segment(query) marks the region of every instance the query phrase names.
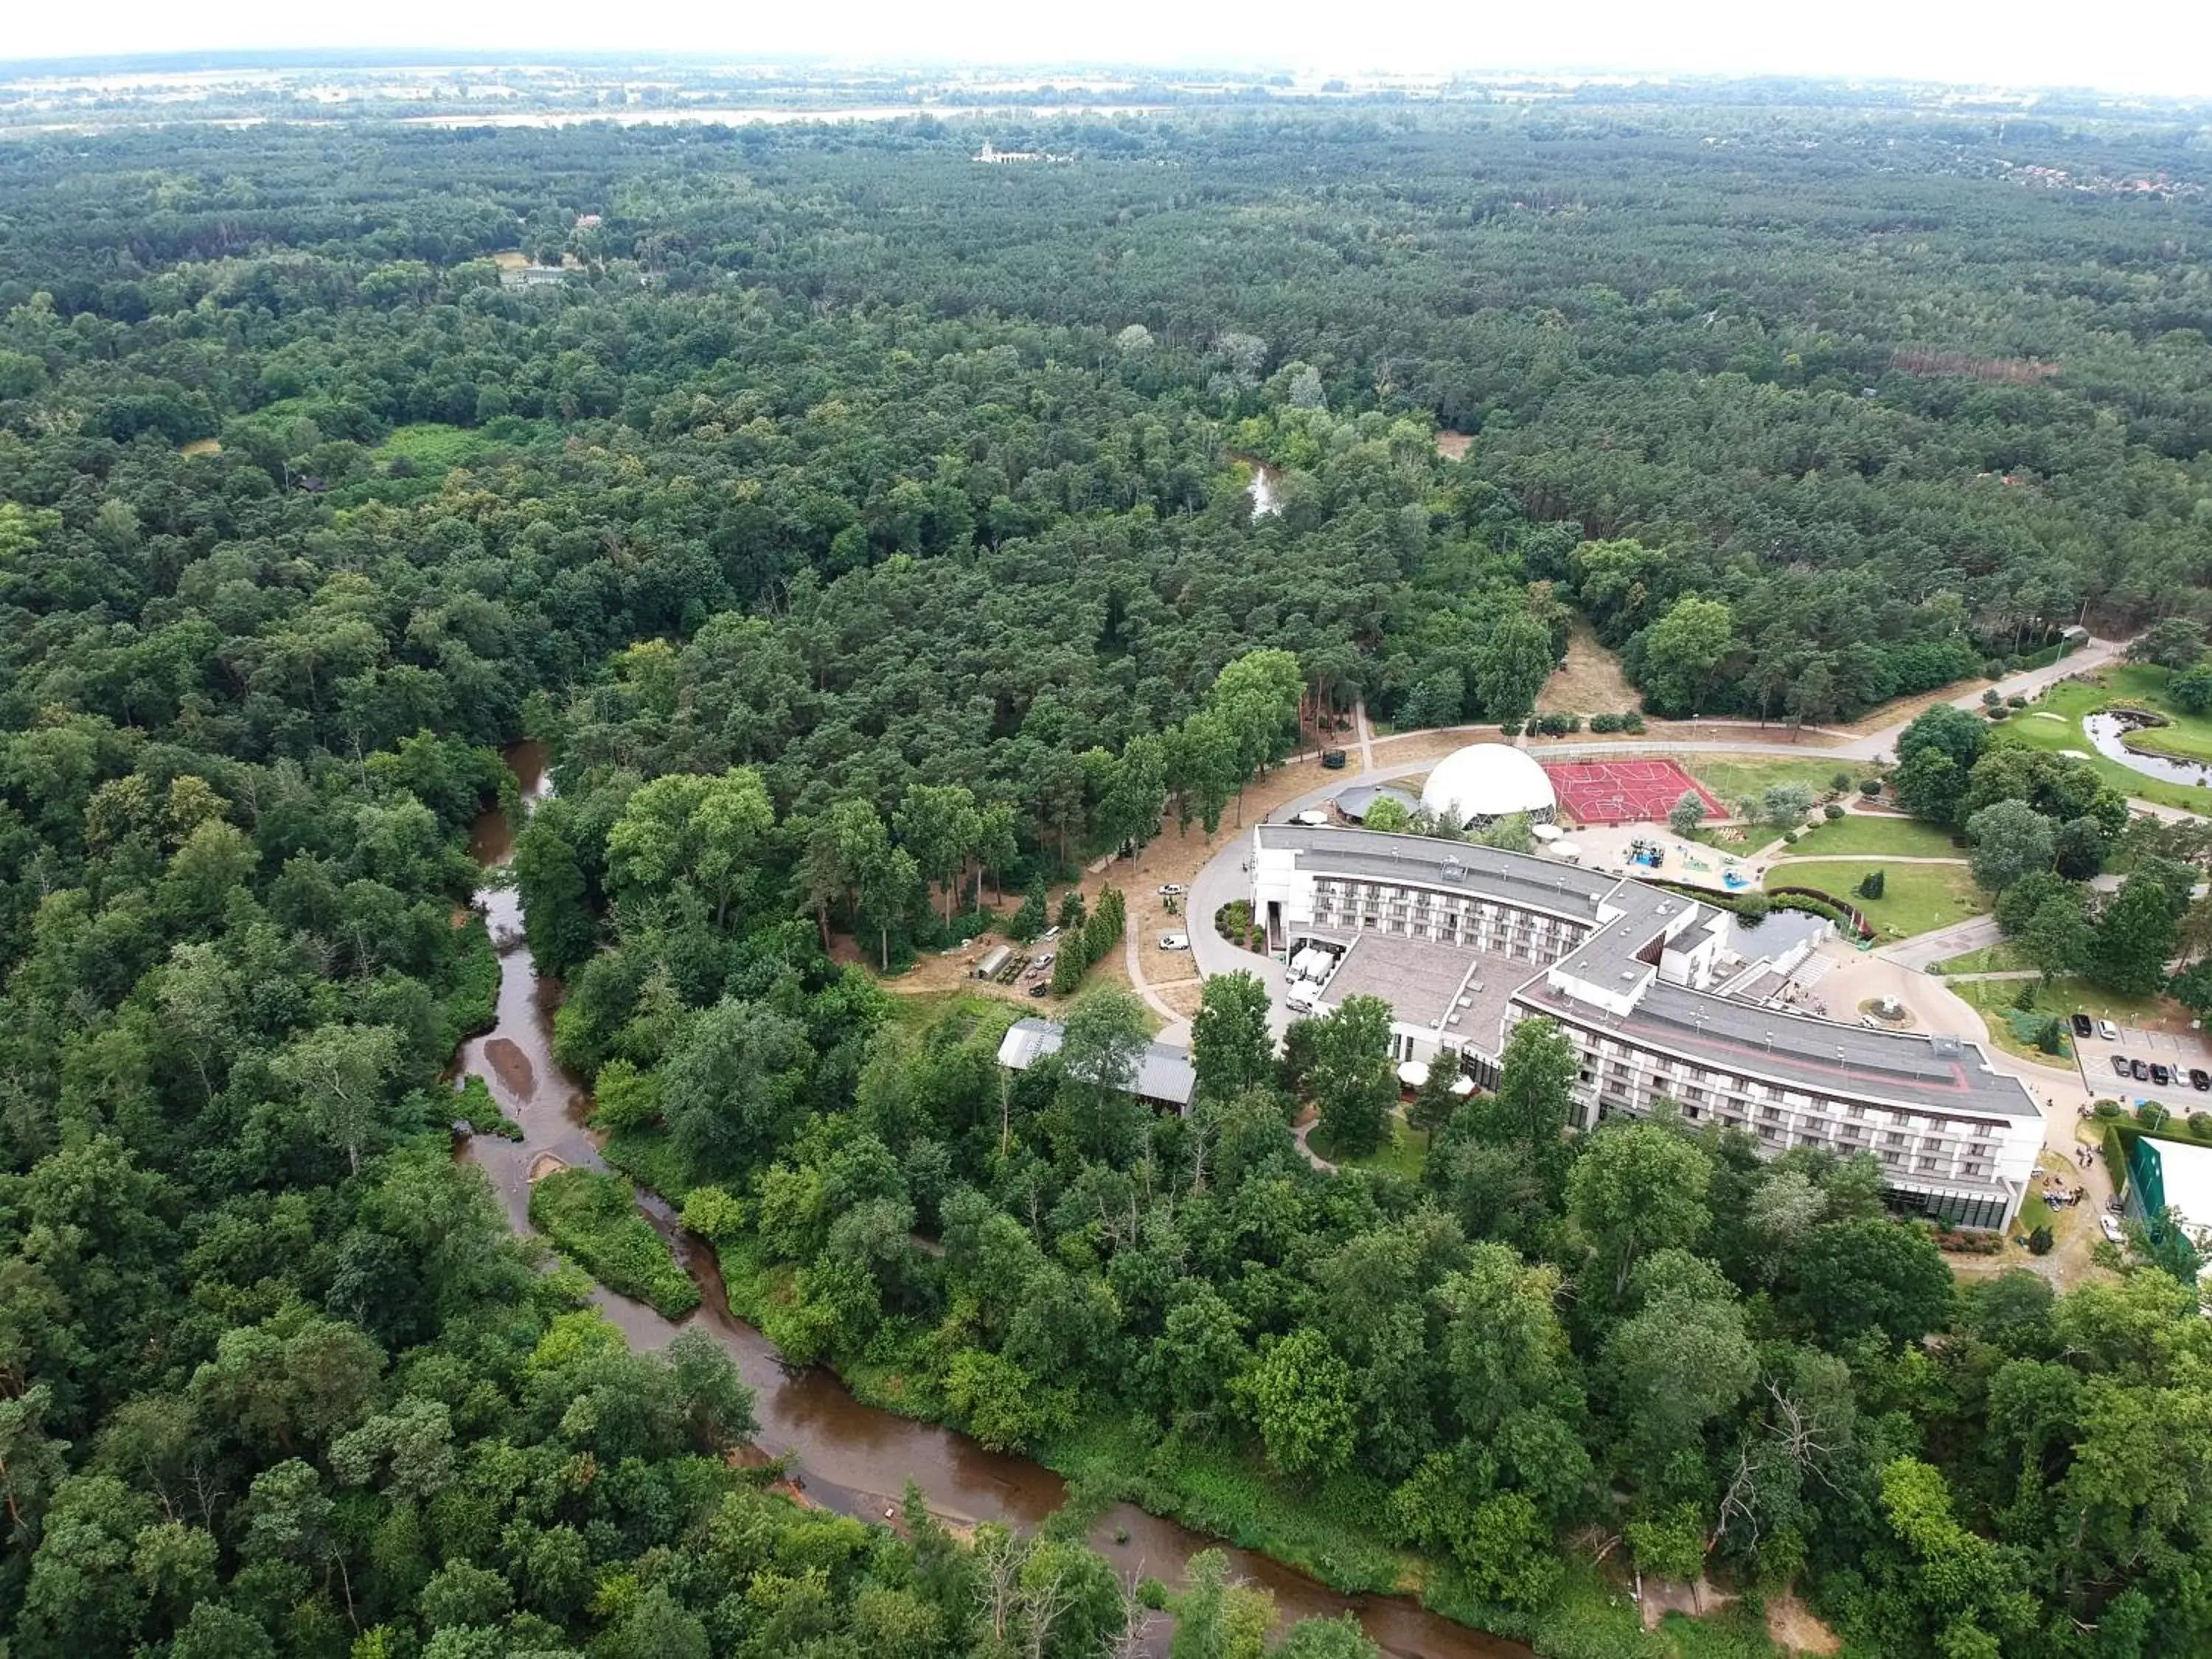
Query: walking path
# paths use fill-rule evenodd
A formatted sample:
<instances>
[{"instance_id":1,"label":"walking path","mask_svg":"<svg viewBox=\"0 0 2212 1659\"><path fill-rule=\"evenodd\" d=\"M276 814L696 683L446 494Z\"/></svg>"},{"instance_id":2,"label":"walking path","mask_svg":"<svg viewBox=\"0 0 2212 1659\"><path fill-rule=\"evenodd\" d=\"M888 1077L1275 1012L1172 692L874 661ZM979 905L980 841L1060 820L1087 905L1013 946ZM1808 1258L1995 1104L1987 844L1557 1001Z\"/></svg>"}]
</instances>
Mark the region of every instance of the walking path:
<instances>
[{"instance_id":1,"label":"walking path","mask_svg":"<svg viewBox=\"0 0 2212 1659\"><path fill-rule=\"evenodd\" d=\"M1768 860L1771 865L1812 863L1831 863L1856 860L1870 860L1887 866L1915 865L1942 865L1963 866L1971 862L1966 857L1921 855L1895 855L1886 854L1842 854L1820 853L1811 854L1781 854Z\"/></svg>"}]
</instances>

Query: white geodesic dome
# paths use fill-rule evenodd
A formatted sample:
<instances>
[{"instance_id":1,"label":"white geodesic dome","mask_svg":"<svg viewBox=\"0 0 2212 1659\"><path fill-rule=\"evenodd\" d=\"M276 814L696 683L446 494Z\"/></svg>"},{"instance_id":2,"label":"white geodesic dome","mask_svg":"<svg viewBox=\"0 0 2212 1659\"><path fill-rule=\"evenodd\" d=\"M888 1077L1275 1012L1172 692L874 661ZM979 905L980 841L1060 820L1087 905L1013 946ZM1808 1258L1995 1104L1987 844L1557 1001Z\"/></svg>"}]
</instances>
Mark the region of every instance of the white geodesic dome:
<instances>
[{"instance_id":1,"label":"white geodesic dome","mask_svg":"<svg viewBox=\"0 0 2212 1659\"><path fill-rule=\"evenodd\" d=\"M1536 822L1550 822L1556 811L1556 793L1544 769L1527 752L1503 744L1480 744L1464 747L1449 755L1429 775L1421 794L1421 805L1435 817L1462 825L1480 827L1515 814L1525 814Z\"/></svg>"}]
</instances>

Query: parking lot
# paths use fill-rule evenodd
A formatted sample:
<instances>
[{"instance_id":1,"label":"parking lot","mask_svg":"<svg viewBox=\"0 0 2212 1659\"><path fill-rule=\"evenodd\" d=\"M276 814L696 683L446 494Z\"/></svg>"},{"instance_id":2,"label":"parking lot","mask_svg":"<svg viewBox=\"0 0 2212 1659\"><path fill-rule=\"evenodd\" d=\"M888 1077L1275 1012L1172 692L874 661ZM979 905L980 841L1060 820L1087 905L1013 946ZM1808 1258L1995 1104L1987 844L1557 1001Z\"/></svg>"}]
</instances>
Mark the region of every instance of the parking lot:
<instances>
[{"instance_id":1,"label":"parking lot","mask_svg":"<svg viewBox=\"0 0 2212 1659\"><path fill-rule=\"evenodd\" d=\"M2179 1114L2212 1110L2212 1089L2198 1091L2189 1075L2193 1067L2212 1082L2212 1052L2199 1032L2176 1034L2121 1025L2118 1041L2107 1041L2099 1032L2085 1037L2069 1031L2086 1086L2098 1097L2120 1099L2131 1103L2153 1099ZM2162 1086L2153 1079L2122 1078L2113 1066L2114 1057L2142 1061L2147 1072L2154 1064L2169 1069L2170 1081Z\"/></svg>"}]
</instances>

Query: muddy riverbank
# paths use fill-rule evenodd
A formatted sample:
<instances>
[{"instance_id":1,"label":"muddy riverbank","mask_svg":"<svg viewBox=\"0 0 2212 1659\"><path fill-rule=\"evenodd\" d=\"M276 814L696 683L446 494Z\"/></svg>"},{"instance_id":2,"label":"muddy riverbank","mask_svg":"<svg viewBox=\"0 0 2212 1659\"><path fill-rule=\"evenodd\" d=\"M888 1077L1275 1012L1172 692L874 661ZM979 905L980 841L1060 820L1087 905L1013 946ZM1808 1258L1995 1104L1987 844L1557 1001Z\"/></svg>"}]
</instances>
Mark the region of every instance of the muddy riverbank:
<instances>
[{"instance_id":1,"label":"muddy riverbank","mask_svg":"<svg viewBox=\"0 0 2212 1659\"><path fill-rule=\"evenodd\" d=\"M896 1508L908 1479L919 1485L934 1514L958 1525L989 1520L1033 1528L1063 1505L1067 1492L1060 1476L1029 1460L990 1452L957 1432L862 1405L827 1370L790 1368L761 1333L731 1315L712 1250L679 1228L665 1204L647 1194L640 1206L670 1243L702 1292L702 1307L680 1323L602 1289L595 1301L640 1349L665 1346L685 1324L697 1323L716 1337L755 1392L760 1449L788 1460L808 1499L851 1516L878 1521ZM501 977L494 1027L461 1046L456 1073L483 1079L503 1113L523 1127L520 1141L477 1136L463 1151L489 1177L513 1228L526 1234L531 1173L556 1166L605 1169L594 1138L585 1127L587 1097L552 1054L553 994L538 978L524 938L521 904L513 887L492 880L474 896L500 951ZM1409 1659L1528 1659L1525 1646L1450 1623L1401 1598L1343 1596L1262 1555L1228 1548L1236 1573L1273 1593L1284 1620L1352 1611L1387 1653ZM1098 1518L1091 1538L1119 1573L1179 1582L1190 1555L1220 1544L1176 1523L1120 1504ZM502 814L494 812L477 826L471 846L489 871L511 856L513 835ZM542 745L523 745L508 754L528 804L550 790ZM1153 1644L1164 1652L1165 1620L1159 1620Z\"/></svg>"}]
</instances>

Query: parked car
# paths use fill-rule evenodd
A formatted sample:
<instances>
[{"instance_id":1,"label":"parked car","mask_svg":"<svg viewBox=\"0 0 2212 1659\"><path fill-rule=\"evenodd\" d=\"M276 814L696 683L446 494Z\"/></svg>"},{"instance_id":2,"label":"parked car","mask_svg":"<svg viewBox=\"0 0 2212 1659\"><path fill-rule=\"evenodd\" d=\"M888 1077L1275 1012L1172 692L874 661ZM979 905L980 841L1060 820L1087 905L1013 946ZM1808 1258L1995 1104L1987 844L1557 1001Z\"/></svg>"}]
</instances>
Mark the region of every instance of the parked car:
<instances>
[{"instance_id":1,"label":"parked car","mask_svg":"<svg viewBox=\"0 0 2212 1659\"><path fill-rule=\"evenodd\" d=\"M2212 1091L2212 1073L2203 1068L2191 1068L2188 1074L2192 1087L2200 1091Z\"/></svg>"},{"instance_id":2,"label":"parked car","mask_svg":"<svg viewBox=\"0 0 2212 1659\"><path fill-rule=\"evenodd\" d=\"M2108 1018L2099 1022L2098 1033L2101 1039L2109 1042L2119 1041L2119 1032L2116 1024Z\"/></svg>"},{"instance_id":3,"label":"parked car","mask_svg":"<svg viewBox=\"0 0 2212 1659\"><path fill-rule=\"evenodd\" d=\"M2157 1085L2165 1086L2170 1085L2173 1079L2172 1073L2165 1064L2154 1062L2150 1066L2152 1079Z\"/></svg>"},{"instance_id":4,"label":"parked car","mask_svg":"<svg viewBox=\"0 0 2212 1659\"><path fill-rule=\"evenodd\" d=\"M1158 896L1164 897L1179 896L1187 891L1183 884L1174 883L1162 884L1156 890Z\"/></svg>"},{"instance_id":5,"label":"parked car","mask_svg":"<svg viewBox=\"0 0 2212 1659\"><path fill-rule=\"evenodd\" d=\"M2100 1224L2105 1237L2115 1244L2124 1243L2125 1237L2124 1231L2120 1220L2115 1216L2109 1213L2100 1217Z\"/></svg>"},{"instance_id":6,"label":"parked car","mask_svg":"<svg viewBox=\"0 0 2212 1659\"><path fill-rule=\"evenodd\" d=\"M1170 932L1161 933L1158 937L1158 948L1164 951L1187 951L1189 947L1188 936L1182 933Z\"/></svg>"},{"instance_id":7,"label":"parked car","mask_svg":"<svg viewBox=\"0 0 2212 1659\"><path fill-rule=\"evenodd\" d=\"M2130 1061L2130 1076L2136 1080L2148 1080L2149 1075L2148 1067L2145 1062L2140 1059L2134 1059Z\"/></svg>"},{"instance_id":8,"label":"parked car","mask_svg":"<svg viewBox=\"0 0 2212 1659\"><path fill-rule=\"evenodd\" d=\"M2116 1073L2124 1079L2131 1076L2130 1061L2126 1056L2114 1054L2112 1057L2112 1065Z\"/></svg>"},{"instance_id":9,"label":"parked car","mask_svg":"<svg viewBox=\"0 0 2212 1659\"><path fill-rule=\"evenodd\" d=\"M1063 930L1056 925L1044 931L1039 937L1038 943L1048 944L1056 939Z\"/></svg>"},{"instance_id":10,"label":"parked car","mask_svg":"<svg viewBox=\"0 0 2212 1659\"><path fill-rule=\"evenodd\" d=\"M1346 764L1346 754L1343 749L1331 749L1322 751L1322 764L1325 769L1343 769Z\"/></svg>"},{"instance_id":11,"label":"parked car","mask_svg":"<svg viewBox=\"0 0 2212 1659\"><path fill-rule=\"evenodd\" d=\"M1050 988L1048 981L1040 980L1030 986L1028 994L1033 998L1042 998L1048 995Z\"/></svg>"},{"instance_id":12,"label":"parked car","mask_svg":"<svg viewBox=\"0 0 2212 1659\"><path fill-rule=\"evenodd\" d=\"M1292 823L1307 827L1325 827L1331 822L1328 812L1321 809L1309 809L1295 813Z\"/></svg>"},{"instance_id":13,"label":"parked car","mask_svg":"<svg viewBox=\"0 0 2212 1659\"><path fill-rule=\"evenodd\" d=\"M2071 1026L2075 1036L2084 1037L2092 1036L2094 1030L2094 1024L2087 1015L2076 1012L2071 1017Z\"/></svg>"}]
</instances>

